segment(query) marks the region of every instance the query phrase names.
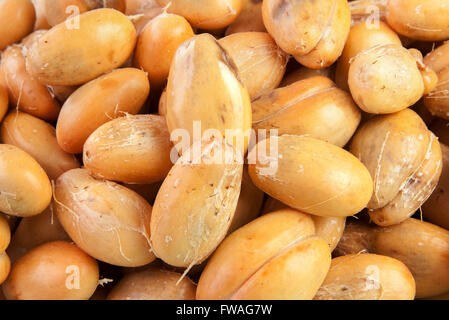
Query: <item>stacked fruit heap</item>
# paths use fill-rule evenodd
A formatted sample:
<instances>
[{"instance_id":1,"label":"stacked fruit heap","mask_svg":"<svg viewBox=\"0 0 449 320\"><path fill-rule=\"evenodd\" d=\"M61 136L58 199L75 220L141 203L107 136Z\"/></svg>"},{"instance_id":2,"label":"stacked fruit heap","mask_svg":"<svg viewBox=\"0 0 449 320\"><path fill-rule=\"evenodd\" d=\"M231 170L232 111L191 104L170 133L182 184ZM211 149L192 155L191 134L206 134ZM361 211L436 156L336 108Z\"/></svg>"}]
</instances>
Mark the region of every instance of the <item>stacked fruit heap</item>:
<instances>
[{"instance_id":1,"label":"stacked fruit heap","mask_svg":"<svg viewBox=\"0 0 449 320\"><path fill-rule=\"evenodd\" d=\"M449 0L54 0L0 0L0 136L0 279L2 299L398 299L446 298L449 289L449 42Z\"/></svg>"}]
</instances>

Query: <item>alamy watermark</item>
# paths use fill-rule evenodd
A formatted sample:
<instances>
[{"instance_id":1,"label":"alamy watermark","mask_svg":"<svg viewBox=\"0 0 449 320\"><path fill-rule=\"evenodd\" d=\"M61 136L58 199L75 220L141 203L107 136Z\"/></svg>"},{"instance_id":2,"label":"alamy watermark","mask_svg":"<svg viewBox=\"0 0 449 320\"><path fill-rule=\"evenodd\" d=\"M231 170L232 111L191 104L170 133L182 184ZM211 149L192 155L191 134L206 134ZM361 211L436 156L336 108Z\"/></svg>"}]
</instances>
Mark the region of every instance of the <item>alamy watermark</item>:
<instances>
[{"instance_id":1,"label":"alamy watermark","mask_svg":"<svg viewBox=\"0 0 449 320\"><path fill-rule=\"evenodd\" d=\"M75 265L70 265L66 267L65 272L65 273L69 275L66 277L65 285L68 290L79 290L80 288L80 270L79 266Z\"/></svg>"},{"instance_id":2,"label":"alamy watermark","mask_svg":"<svg viewBox=\"0 0 449 320\"><path fill-rule=\"evenodd\" d=\"M274 138L279 135L278 129L272 129L268 130L264 129L250 129L246 130L238 129L229 129L221 130L213 128L203 129L201 121L193 121L192 130L180 128L172 130L170 138L174 145L170 153L170 158L173 163L181 162L185 164L190 164L194 165L203 164L259 164L261 170L265 174L274 174L278 168L278 139Z\"/></svg>"}]
</instances>

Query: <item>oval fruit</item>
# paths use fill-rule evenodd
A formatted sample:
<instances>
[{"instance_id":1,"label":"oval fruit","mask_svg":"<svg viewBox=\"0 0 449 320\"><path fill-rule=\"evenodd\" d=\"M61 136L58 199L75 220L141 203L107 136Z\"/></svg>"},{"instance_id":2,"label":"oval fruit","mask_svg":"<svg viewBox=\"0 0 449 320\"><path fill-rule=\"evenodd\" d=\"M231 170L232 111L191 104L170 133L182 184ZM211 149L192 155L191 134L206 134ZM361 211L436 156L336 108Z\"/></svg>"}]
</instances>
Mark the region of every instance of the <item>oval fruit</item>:
<instances>
[{"instance_id":1,"label":"oval fruit","mask_svg":"<svg viewBox=\"0 0 449 320\"><path fill-rule=\"evenodd\" d=\"M186 19L178 15L163 13L152 19L145 27L140 34L138 40L134 58L135 64L147 72L152 88L159 89L163 89L168 77L171 63L178 47L185 41L194 36L194 32Z\"/></svg>"},{"instance_id":2,"label":"oval fruit","mask_svg":"<svg viewBox=\"0 0 449 320\"><path fill-rule=\"evenodd\" d=\"M81 167L78 161L74 156L63 151L59 145L56 138L56 131L54 127L44 121L22 112L13 112L6 117L1 126L1 137L3 142L18 147L26 152L34 158L42 167L48 175L50 179L57 179L63 173L71 169Z\"/></svg>"},{"instance_id":3,"label":"oval fruit","mask_svg":"<svg viewBox=\"0 0 449 320\"><path fill-rule=\"evenodd\" d=\"M171 147L170 136L166 124L165 118L155 115L129 115L107 122L91 134L84 145L83 158L85 166L93 176L104 179L118 181L127 183L146 184L157 182L164 179L173 165L170 158Z\"/></svg>"},{"instance_id":4,"label":"oval fruit","mask_svg":"<svg viewBox=\"0 0 449 320\"><path fill-rule=\"evenodd\" d=\"M238 200L241 186L243 165L241 159L228 144L217 139L208 141L198 141L177 161L162 184L155 201L151 221L151 239L152 247L156 255L168 264L179 267L188 267L202 262L211 254L224 238L231 224ZM226 155L226 160L213 158L217 155Z\"/></svg>"},{"instance_id":5,"label":"oval fruit","mask_svg":"<svg viewBox=\"0 0 449 320\"><path fill-rule=\"evenodd\" d=\"M87 139L98 127L111 120L122 116L127 113L134 114L138 113L147 98L150 88L147 76L143 71L132 68L124 68L115 70L92 81L80 87L67 99L62 108L59 116L56 129L57 139L59 144L63 150L69 153L82 153L84 143Z\"/></svg>"},{"instance_id":6,"label":"oval fruit","mask_svg":"<svg viewBox=\"0 0 449 320\"><path fill-rule=\"evenodd\" d=\"M0 211L12 215L23 217L31 216L39 214L49 205L52 197L52 188L48 177L42 168L29 154L14 146L6 144L0 144L0 179Z\"/></svg>"},{"instance_id":7,"label":"oval fruit","mask_svg":"<svg viewBox=\"0 0 449 320\"><path fill-rule=\"evenodd\" d=\"M28 69L31 75L41 82L48 85L79 85L94 79L104 73L112 70L123 64L130 57L136 42L136 31L133 25L125 15L114 9L98 9L79 15L79 27L74 27L69 23L62 23L54 27L38 40L29 51L27 59Z\"/></svg>"},{"instance_id":8,"label":"oval fruit","mask_svg":"<svg viewBox=\"0 0 449 320\"><path fill-rule=\"evenodd\" d=\"M19 41L33 30L36 17L35 16L35 10L33 4L28 0L0 0L0 51L2 51L9 45Z\"/></svg>"},{"instance_id":9,"label":"oval fruit","mask_svg":"<svg viewBox=\"0 0 449 320\"><path fill-rule=\"evenodd\" d=\"M2 55L1 64L1 69L5 78L11 99L11 103L19 109L45 120L56 120L60 110L60 105L51 94L48 88L28 73L26 69L26 57L24 53L28 50L22 46L14 45L6 49Z\"/></svg>"},{"instance_id":10,"label":"oval fruit","mask_svg":"<svg viewBox=\"0 0 449 320\"><path fill-rule=\"evenodd\" d=\"M237 230L225 239L214 253L200 277L197 290L197 299L231 299L254 300L261 299L265 300L274 299L312 299L325 277L330 265L330 250L324 241L313 236L315 229L312 219L308 215L293 211L278 213L271 213L257 219Z\"/></svg>"},{"instance_id":11,"label":"oval fruit","mask_svg":"<svg viewBox=\"0 0 449 320\"><path fill-rule=\"evenodd\" d=\"M314 138L326 141L336 145L342 147L348 142L355 132L361 120L361 112L354 103L350 95L337 87L330 79L321 76L311 77L311 78L296 82L286 87L276 89L261 96L252 102L253 120L253 129L258 130L263 129L268 130L277 129L279 134L308 135Z\"/></svg>"},{"instance_id":12,"label":"oval fruit","mask_svg":"<svg viewBox=\"0 0 449 320\"><path fill-rule=\"evenodd\" d=\"M170 133L181 131L181 137L187 132L191 141L185 145L180 146L183 150L187 149L193 142L204 138L195 136L197 131L203 135L206 130L214 136L218 135L225 136L228 142L234 144L234 136L229 137L229 131L235 132L240 144L244 144L240 150L246 149L248 143L246 135L251 127L251 107L249 95L238 73L237 67L228 54L210 34L202 34L189 39L180 46L177 51L171 67L167 89L166 114L167 122ZM195 129L196 125L200 125L200 130Z\"/></svg>"},{"instance_id":13,"label":"oval fruit","mask_svg":"<svg viewBox=\"0 0 449 320\"><path fill-rule=\"evenodd\" d=\"M218 42L228 53L236 65L240 76L247 89L251 99L257 98L262 94L275 89L280 83L285 72L287 63L289 58L276 44L268 33L260 32L241 32L222 38Z\"/></svg>"},{"instance_id":14,"label":"oval fruit","mask_svg":"<svg viewBox=\"0 0 449 320\"><path fill-rule=\"evenodd\" d=\"M143 271L136 272L126 275L120 281L111 291L108 295L107 299L110 300L195 300L196 285L187 277L182 278L182 274L152 267ZM178 283L181 278L183 279Z\"/></svg>"},{"instance_id":15,"label":"oval fruit","mask_svg":"<svg viewBox=\"0 0 449 320\"><path fill-rule=\"evenodd\" d=\"M55 189L56 214L61 224L72 240L87 253L98 260L114 265L132 267L146 265L155 259L151 251L149 229L152 208L143 198L133 191L115 183L107 181L94 179L85 169L73 169L60 176L56 182Z\"/></svg>"},{"instance_id":16,"label":"oval fruit","mask_svg":"<svg viewBox=\"0 0 449 320\"><path fill-rule=\"evenodd\" d=\"M355 101L360 108L366 112L376 114L384 114L397 112L407 108L413 105L423 96L424 90L424 84L422 76L415 59L408 50L399 45L388 44L372 47L357 54L353 59L350 65L348 77L348 82L351 93Z\"/></svg>"},{"instance_id":17,"label":"oval fruit","mask_svg":"<svg viewBox=\"0 0 449 320\"><path fill-rule=\"evenodd\" d=\"M444 0L425 1L419 0L389 0L387 4L386 17L389 24L401 35L414 39L428 41L434 41L445 40L449 38L449 23L446 18L449 14L449 8ZM432 17L430 20L428 17Z\"/></svg>"},{"instance_id":18,"label":"oval fruit","mask_svg":"<svg viewBox=\"0 0 449 320\"><path fill-rule=\"evenodd\" d=\"M9 278L3 285L3 291L7 299L12 300L88 300L94 292L98 284L99 278L99 270L97 262L73 244L61 241L47 243L40 246L27 253L16 261L12 268Z\"/></svg>"},{"instance_id":19,"label":"oval fruit","mask_svg":"<svg viewBox=\"0 0 449 320\"><path fill-rule=\"evenodd\" d=\"M186 18L194 27L209 30L221 29L232 23L240 13L242 5L241 0L198 0L194 1L186 0L155 0L163 7L167 7L167 11L173 13L178 14Z\"/></svg>"},{"instance_id":20,"label":"oval fruit","mask_svg":"<svg viewBox=\"0 0 449 320\"><path fill-rule=\"evenodd\" d=\"M338 217L355 215L365 207L371 197L373 189L372 180L366 167L355 157L343 149L326 142L305 136L284 135L279 137L273 136L260 142L250 153L249 173L255 185L271 196L277 199L291 207L306 213L322 216ZM267 144L271 150L278 150L275 154L266 155Z\"/></svg>"},{"instance_id":21,"label":"oval fruit","mask_svg":"<svg viewBox=\"0 0 449 320\"><path fill-rule=\"evenodd\" d=\"M409 269L400 261L389 257L372 254L360 254L337 257L333 259L327 276L314 299L315 300L414 300L415 294L415 281Z\"/></svg>"},{"instance_id":22,"label":"oval fruit","mask_svg":"<svg viewBox=\"0 0 449 320\"><path fill-rule=\"evenodd\" d=\"M399 37L386 23L379 21L378 27L374 28L371 25L364 22L358 23L351 28L343 51L337 62L335 81L340 88L349 92L348 80L348 76L350 65L350 60L362 51L378 45L392 44L401 45L401 41Z\"/></svg>"}]
</instances>

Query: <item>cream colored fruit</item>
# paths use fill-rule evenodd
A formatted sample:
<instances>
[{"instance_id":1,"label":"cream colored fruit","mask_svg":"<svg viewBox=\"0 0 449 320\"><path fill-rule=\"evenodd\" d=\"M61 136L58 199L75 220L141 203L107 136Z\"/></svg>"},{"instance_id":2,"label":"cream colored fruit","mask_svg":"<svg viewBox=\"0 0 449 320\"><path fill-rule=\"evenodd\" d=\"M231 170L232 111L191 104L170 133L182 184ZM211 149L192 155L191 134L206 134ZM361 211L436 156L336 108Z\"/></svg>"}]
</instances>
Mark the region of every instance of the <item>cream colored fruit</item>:
<instances>
[{"instance_id":1,"label":"cream colored fruit","mask_svg":"<svg viewBox=\"0 0 449 320\"><path fill-rule=\"evenodd\" d=\"M79 28L73 28L70 23L61 23L53 28L37 41L35 45L30 49L27 60L29 73L42 83L49 85L79 85L94 79L99 76L120 66L130 57L136 42L136 31L130 20L123 14L117 10L104 8L87 12L79 16Z\"/></svg>"},{"instance_id":2,"label":"cream colored fruit","mask_svg":"<svg viewBox=\"0 0 449 320\"><path fill-rule=\"evenodd\" d=\"M99 260L113 265L133 267L145 265L153 261L154 257L150 245L150 232L149 228L152 208L142 197L133 191L118 184L108 181L95 179L84 169L73 169L60 176L56 182L55 189L56 214L63 228L74 242L83 250L91 256Z\"/></svg>"},{"instance_id":3,"label":"cream colored fruit","mask_svg":"<svg viewBox=\"0 0 449 320\"><path fill-rule=\"evenodd\" d=\"M35 159L25 152L15 146L6 144L0 144L0 188L1 192L0 197L0 211L11 215L23 217L33 216L42 213L50 203L52 195L52 188L48 177L45 172Z\"/></svg>"},{"instance_id":4,"label":"cream colored fruit","mask_svg":"<svg viewBox=\"0 0 449 320\"><path fill-rule=\"evenodd\" d=\"M213 139L207 141L197 142L176 162L160 188L154 204L151 223L151 244L156 256L172 266L181 267L190 267L203 261L214 251L226 235L232 221L240 193L243 166L241 154L237 154L231 146L222 141Z\"/></svg>"},{"instance_id":5,"label":"cream colored fruit","mask_svg":"<svg viewBox=\"0 0 449 320\"><path fill-rule=\"evenodd\" d=\"M61 241L57 241L41 245L26 254L16 261L12 267L10 275L2 287L4 293L7 299L12 300L88 300L94 292L98 284L99 278L99 270L97 262L72 243Z\"/></svg>"},{"instance_id":6,"label":"cream colored fruit","mask_svg":"<svg viewBox=\"0 0 449 320\"><path fill-rule=\"evenodd\" d=\"M246 300L289 299L302 300L312 299L324 279L330 264L330 251L326 243L322 240L313 236L315 230L313 221L309 216L298 212L291 211L282 213L272 213L259 218L239 229L226 238L215 252L209 261L199 280L197 291L197 299L239 299Z\"/></svg>"},{"instance_id":7,"label":"cream colored fruit","mask_svg":"<svg viewBox=\"0 0 449 320\"><path fill-rule=\"evenodd\" d=\"M320 216L341 217L354 215L366 207L372 195L373 187L372 180L366 167L355 157L343 149L326 142L305 136L284 135L279 137L274 136L260 142L250 153L250 159L255 159L255 164L250 164L249 169L250 176L255 184L269 195L281 201L291 207L303 212ZM278 150L276 154L270 154L266 152L271 148Z\"/></svg>"}]
</instances>

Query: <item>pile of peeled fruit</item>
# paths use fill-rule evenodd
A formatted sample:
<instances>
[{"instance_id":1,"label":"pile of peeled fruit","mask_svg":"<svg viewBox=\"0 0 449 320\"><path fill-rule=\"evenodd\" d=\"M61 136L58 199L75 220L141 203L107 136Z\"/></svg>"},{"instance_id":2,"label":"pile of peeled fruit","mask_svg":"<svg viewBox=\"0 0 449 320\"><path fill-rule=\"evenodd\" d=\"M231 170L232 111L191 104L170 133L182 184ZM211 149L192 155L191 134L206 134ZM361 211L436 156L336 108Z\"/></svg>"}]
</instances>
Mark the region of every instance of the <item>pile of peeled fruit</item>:
<instances>
[{"instance_id":1,"label":"pile of peeled fruit","mask_svg":"<svg viewBox=\"0 0 449 320\"><path fill-rule=\"evenodd\" d=\"M0 0L0 300L386 300L449 299L449 41L449 0Z\"/></svg>"}]
</instances>

